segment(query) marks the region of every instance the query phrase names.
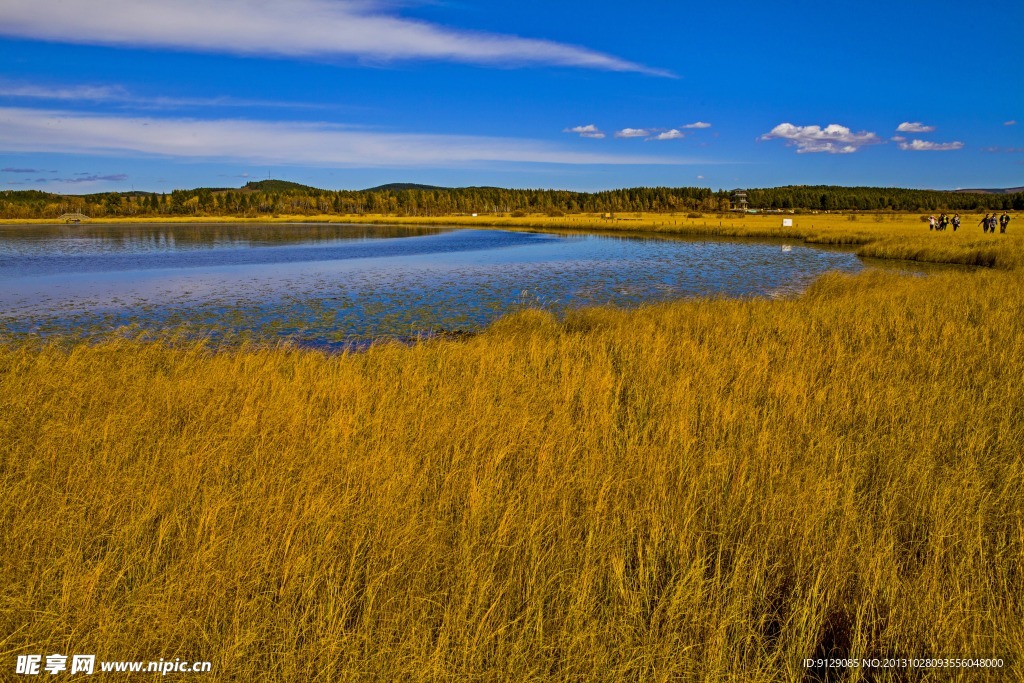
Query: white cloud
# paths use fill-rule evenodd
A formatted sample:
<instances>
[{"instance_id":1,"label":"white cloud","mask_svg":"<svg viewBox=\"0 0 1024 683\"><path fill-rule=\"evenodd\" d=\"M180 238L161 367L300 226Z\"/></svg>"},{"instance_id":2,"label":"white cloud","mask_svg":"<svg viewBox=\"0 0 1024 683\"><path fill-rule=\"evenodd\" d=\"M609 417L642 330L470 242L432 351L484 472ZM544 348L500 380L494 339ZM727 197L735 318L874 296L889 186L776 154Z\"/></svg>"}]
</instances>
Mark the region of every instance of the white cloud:
<instances>
[{"instance_id":1,"label":"white cloud","mask_svg":"<svg viewBox=\"0 0 1024 683\"><path fill-rule=\"evenodd\" d=\"M706 129L712 127L712 124L705 122L700 121L682 126L682 128L687 129Z\"/></svg>"},{"instance_id":2,"label":"white cloud","mask_svg":"<svg viewBox=\"0 0 1024 683\"><path fill-rule=\"evenodd\" d=\"M904 142L907 138L903 136L894 136L890 139L895 142Z\"/></svg>"},{"instance_id":3,"label":"white cloud","mask_svg":"<svg viewBox=\"0 0 1024 683\"><path fill-rule=\"evenodd\" d=\"M129 176L123 173L116 174L102 175L94 173L77 173L70 177L66 177L36 178L34 182L42 184L52 183L67 184L92 184L103 181L110 182L122 182L127 180Z\"/></svg>"},{"instance_id":4,"label":"white cloud","mask_svg":"<svg viewBox=\"0 0 1024 683\"><path fill-rule=\"evenodd\" d=\"M847 127L836 124L830 124L823 129L818 126L796 126L789 123L781 123L768 133L761 136L759 140L781 139L786 141L789 146L797 146L797 153L824 153L841 154L852 153L867 145L877 144L882 142L875 133L863 131L855 134Z\"/></svg>"},{"instance_id":5,"label":"white cloud","mask_svg":"<svg viewBox=\"0 0 1024 683\"><path fill-rule=\"evenodd\" d=\"M118 85L68 85L48 86L22 83L0 82L0 97L60 101L83 101L129 105L139 108L164 108L220 106L225 107L249 107L254 106L300 108L309 108L319 106L301 103L242 99L226 97L199 98L151 97L137 95Z\"/></svg>"},{"instance_id":6,"label":"white cloud","mask_svg":"<svg viewBox=\"0 0 1024 683\"><path fill-rule=\"evenodd\" d=\"M908 142L900 142L899 149L906 151L950 151L962 149L964 147L964 143L957 141L946 143L938 143L914 139Z\"/></svg>"},{"instance_id":7,"label":"white cloud","mask_svg":"<svg viewBox=\"0 0 1024 683\"><path fill-rule=\"evenodd\" d=\"M651 131L646 129L630 128L625 128L615 133L615 138L630 138L647 137L651 135Z\"/></svg>"},{"instance_id":8,"label":"white cloud","mask_svg":"<svg viewBox=\"0 0 1024 683\"><path fill-rule=\"evenodd\" d=\"M933 126L929 126L919 122L902 122L897 128L897 132L916 133L928 133L933 132L937 129Z\"/></svg>"},{"instance_id":9,"label":"white cloud","mask_svg":"<svg viewBox=\"0 0 1024 683\"><path fill-rule=\"evenodd\" d=\"M42 86L34 84L17 84L4 82L0 84L0 96L16 98L102 101L119 100L129 97L128 92L120 86L100 86L88 85L66 86Z\"/></svg>"},{"instance_id":10,"label":"white cloud","mask_svg":"<svg viewBox=\"0 0 1024 683\"><path fill-rule=\"evenodd\" d=\"M1004 121L1004 126L1012 126L1017 124L1017 120L1009 120L1005 122Z\"/></svg>"},{"instance_id":11,"label":"white cloud","mask_svg":"<svg viewBox=\"0 0 1024 683\"><path fill-rule=\"evenodd\" d=\"M571 128L564 129L563 132L579 134L582 138L602 139L607 136L593 124L589 124L584 126L578 126Z\"/></svg>"},{"instance_id":12,"label":"white cloud","mask_svg":"<svg viewBox=\"0 0 1024 683\"><path fill-rule=\"evenodd\" d=\"M254 56L282 56L294 58L353 57L374 60L430 59L482 64L517 65L552 65L645 73L664 77L673 74L582 47L543 40L449 28L388 13L392 4L381 0L216 0L177 0L163 3L141 0L6 0L0 4L0 34L13 37L86 44L180 49Z\"/></svg>"},{"instance_id":13,"label":"white cloud","mask_svg":"<svg viewBox=\"0 0 1024 683\"><path fill-rule=\"evenodd\" d=\"M670 140L681 139L685 136L682 132L676 129L671 129L649 139L656 140Z\"/></svg>"},{"instance_id":14,"label":"white cloud","mask_svg":"<svg viewBox=\"0 0 1024 683\"><path fill-rule=\"evenodd\" d=\"M195 119L111 116L25 108L0 108L0 151L105 154L113 156L147 155L199 159L225 159L335 167L460 167L487 161L565 164L681 164L688 160L659 156L623 155L576 152L538 140L476 136L378 132L333 124L284 121L271 122L240 119L199 120Z\"/></svg>"}]
</instances>

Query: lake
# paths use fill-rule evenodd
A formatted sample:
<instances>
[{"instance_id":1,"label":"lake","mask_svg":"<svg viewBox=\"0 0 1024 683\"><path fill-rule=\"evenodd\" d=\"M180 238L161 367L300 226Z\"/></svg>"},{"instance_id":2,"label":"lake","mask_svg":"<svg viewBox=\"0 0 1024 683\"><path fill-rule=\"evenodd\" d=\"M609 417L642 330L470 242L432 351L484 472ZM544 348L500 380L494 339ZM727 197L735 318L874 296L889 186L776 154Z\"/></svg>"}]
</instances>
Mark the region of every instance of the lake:
<instances>
[{"instance_id":1,"label":"lake","mask_svg":"<svg viewBox=\"0 0 1024 683\"><path fill-rule=\"evenodd\" d=\"M867 266L849 250L814 248L797 243L641 237L521 231L305 224L164 224L160 225L0 226L0 331L12 336L64 334L96 338L121 327L156 332L180 329L199 335L291 340L301 344L328 347L387 337L404 339L477 330L506 313L526 307L542 307L557 314L573 308L598 305L631 306L689 296L774 297L796 294L825 271L857 272Z\"/></svg>"}]
</instances>

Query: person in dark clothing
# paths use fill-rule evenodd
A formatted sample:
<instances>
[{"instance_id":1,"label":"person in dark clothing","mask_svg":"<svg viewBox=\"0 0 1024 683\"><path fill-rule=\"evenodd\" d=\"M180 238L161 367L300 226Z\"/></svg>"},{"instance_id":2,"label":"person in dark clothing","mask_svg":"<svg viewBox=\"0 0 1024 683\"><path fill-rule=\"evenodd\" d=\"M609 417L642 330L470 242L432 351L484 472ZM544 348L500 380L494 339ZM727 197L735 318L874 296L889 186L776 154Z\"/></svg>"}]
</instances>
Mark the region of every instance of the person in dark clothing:
<instances>
[{"instance_id":1,"label":"person in dark clothing","mask_svg":"<svg viewBox=\"0 0 1024 683\"><path fill-rule=\"evenodd\" d=\"M986 214L984 218L980 222L979 224L982 225L984 234L988 232L990 219L990 215Z\"/></svg>"},{"instance_id":2,"label":"person in dark clothing","mask_svg":"<svg viewBox=\"0 0 1024 683\"><path fill-rule=\"evenodd\" d=\"M939 230L945 231L949 224L949 218L945 213L941 213L939 220Z\"/></svg>"},{"instance_id":3,"label":"person in dark clothing","mask_svg":"<svg viewBox=\"0 0 1024 683\"><path fill-rule=\"evenodd\" d=\"M952 222L953 231L955 232L959 228L961 224L961 220L958 213L953 215Z\"/></svg>"},{"instance_id":4,"label":"person in dark clothing","mask_svg":"<svg viewBox=\"0 0 1024 683\"><path fill-rule=\"evenodd\" d=\"M1004 212L999 220L1000 229L1000 233L1006 233L1007 228L1010 221L1010 218L1008 214Z\"/></svg>"}]
</instances>

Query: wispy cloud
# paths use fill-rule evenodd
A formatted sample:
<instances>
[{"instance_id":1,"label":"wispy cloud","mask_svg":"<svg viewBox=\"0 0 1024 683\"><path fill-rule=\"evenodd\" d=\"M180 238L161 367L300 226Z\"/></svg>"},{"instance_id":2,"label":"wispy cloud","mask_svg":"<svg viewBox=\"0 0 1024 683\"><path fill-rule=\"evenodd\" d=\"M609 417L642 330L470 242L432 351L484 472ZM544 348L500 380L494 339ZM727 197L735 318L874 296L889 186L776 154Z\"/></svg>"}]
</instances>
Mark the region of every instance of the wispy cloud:
<instances>
[{"instance_id":1,"label":"wispy cloud","mask_svg":"<svg viewBox=\"0 0 1024 683\"><path fill-rule=\"evenodd\" d=\"M6 167L4 168L0 168L0 172L8 173L21 174L43 173L48 172L54 173L57 171L47 171L39 169L31 168L26 168Z\"/></svg>"},{"instance_id":2,"label":"wispy cloud","mask_svg":"<svg viewBox=\"0 0 1024 683\"><path fill-rule=\"evenodd\" d=\"M847 127L836 124L830 124L823 129L817 125L805 126L798 126L788 123L781 123L768 133L761 136L759 140L781 139L786 141L787 145L797 147L797 153L820 153L843 154L854 153L862 147L882 142L875 133L863 131L855 134Z\"/></svg>"},{"instance_id":3,"label":"wispy cloud","mask_svg":"<svg viewBox=\"0 0 1024 683\"><path fill-rule=\"evenodd\" d=\"M34 182L41 183L46 183L51 182L65 184L76 184L93 183L106 181L111 182L121 182L127 180L129 176L123 173L103 175L92 173L77 173L70 177L65 177L37 178Z\"/></svg>"},{"instance_id":4,"label":"wispy cloud","mask_svg":"<svg viewBox=\"0 0 1024 683\"><path fill-rule=\"evenodd\" d=\"M957 141L945 143L939 143L915 139L908 141L900 142L898 146L900 150L909 151L950 151L959 150L964 147L964 143Z\"/></svg>"},{"instance_id":5,"label":"wispy cloud","mask_svg":"<svg viewBox=\"0 0 1024 683\"><path fill-rule=\"evenodd\" d=\"M86 85L64 86L43 86L35 84L0 82L0 97L61 100L79 100L98 101L121 100L130 97L129 93L123 88L119 86L104 86Z\"/></svg>"},{"instance_id":6,"label":"wispy cloud","mask_svg":"<svg viewBox=\"0 0 1024 683\"><path fill-rule=\"evenodd\" d=\"M920 122L903 122L895 129L899 132L912 133L928 133L933 132L937 129L933 126L926 125Z\"/></svg>"},{"instance_id":7,"label":"wispy cloud","mask_svg":"<svg viewBox=\"0 0 1024 683\"><path fill-rule=\"evenodd\" d=\"M129 176L123 173L115 174L76 173L69 177L42 176L17 180L3 181L4 184L14 186L30 186L50 185L71 186L109 182L122 182L128 180ZM57 171L46 171L51 174ZM33 171L33 169L23 169L27 171Z\"/></svg>"},{"instance_id":8,"label":"wispy cloud","mask_svg":"<svg viewBox=\"0 0 1024 683\"><path fill-rule=\"evenodd\" d=\"M1024 147L1005 147L991 146L989 147L983 148L983 151L990 153L1024 153Z\"/></svg>"},{"instance_id":9,"label":"wispy cloud","mask_svg":"<svg viewBox=\"0 0 1024 683\"><path fill-rule=\"evenodd\" d=\"M1017 124L1017 120L1009 120L1004 122L1004 126L1012 126Z\"/></svg>"},{"instance_id":10,"label":"wispy cloud","mask_svg":"<svg viewBox=\"0 0 1024 683\"><path fill-rule=\"evenodd\" d=\"M45 85L5 82L0 81L0 97L15 99L33 99L38 100L107 103L119 105L129 105L142 109L155 109L191 107L253 107L312 108L321 106L312 104L226 97L199 98L151 97L135 94L118 85Z\"/></svg>"},{"instance_id":11,"label":"wispy cloud","mask_svg":"<svg viewBox=\"0 0 1024 683\"><path fill-rule=\"evenodd\" d=\"M282 3L271 0L178 0L164 4L140 0L6 0L0 4L0 35L83 44L167 48L246 55L274 55L294 58L353 57L380 61L426 59L501 65L554 65L671 76L668 72L582 47L550 41L462 30L394 15L393 4L379 0L291 0Z\"/></svg>"},{"instance_id":12,"label":"wispy cloud","mask_svg":"<svg viewBox=\"0 0 1024 683\"><path fill-rule=\"evenodd\" d=\"M711 128L712 124L702 121L698 121L693 123L682 126L682 128L687 129L704 129Z\"/></svg>"},{"instance_id":13,"label":"wispy cloud","mask_svg":"<svg viewBox=\"0 0 1024 683\"><path fill-rule=\"evenodd\" d=\"M688 160L650 155L624 155L578 152L537 140L475 136L377 132L325 123L256 121L241 119L198 120L194 119L114 116L19 108L0 108L0 150L17 152L103 153L118 156L143 154L196 159L226 159L338 167L457 167L491 161L566 164L680 164Z\"/></svg>"},{"instance_id":14,"label":"wispy cloud","mask_svg":"<svg viewBox=\"0 0 1024 683\"><path fill-rule=\"evenodd\" d=\"M647 129L633 128L624 128L615 133L615 138L639 138L651 136L651 131Z\"/></svg>"},{"instance_id":15,"label":"wispy cloud","mask_svg":"<svg viewBox=\"0 0 1024 683\"><path fill-rule=\"evenodd\" d=\"M682 139L685 136L682 132L676 129L672 129L664 132L650 138L649 139L658 141Z\"/></svg>"},{"instance_id":16,"label":"wispy cloud","mask_svg":"<svg viewBox=\"0 0 1024 683\"><path fill-rule=\"evenodd\" d=\"M564 129L563 132L578 134L581 138L602 139L606 137L605 133L599 130L595 124L589 124L588 125L578 126L570 128Z\"/></svg>"}]
</instances>

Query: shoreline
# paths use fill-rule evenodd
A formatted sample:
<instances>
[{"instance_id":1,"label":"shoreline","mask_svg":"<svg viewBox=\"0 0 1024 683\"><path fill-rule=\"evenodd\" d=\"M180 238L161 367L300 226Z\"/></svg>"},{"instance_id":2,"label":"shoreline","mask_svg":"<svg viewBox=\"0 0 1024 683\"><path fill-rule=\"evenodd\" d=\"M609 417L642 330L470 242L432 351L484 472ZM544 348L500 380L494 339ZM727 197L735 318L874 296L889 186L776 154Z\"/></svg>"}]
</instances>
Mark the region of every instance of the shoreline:
<instances>
[{"instance_id":1,"label":"shoreline","mask_svg":"<svg viewBox=\"0 0 1024 683\"><path fill-rule=\"evenodd\" d=\"M960 232L929 232L917 213L894 214L792 214L793 226L781 227L782 215L747 214L738 216L712 214L696 217L674 214L642 214L629 218L619 217L608 219L592 214L573 214L557 217L536 215L523 217L450 215L421 217L378 215L283 215L254 218L238 216L192 217L137 217L90 221L78 224L67 224L45 219L0 219L0 226L41 226L66 227L154 225L237 225L260 224L321 225L374 225L541 230L610 235L628 233L632 235L672 235L692 237L751 239L794 239L810 245L855 246L859 257L977 266L1013 270L1024 264L1024 239L1014 233L977 235L970 219Z\"/></svg>"}]
</instances>

